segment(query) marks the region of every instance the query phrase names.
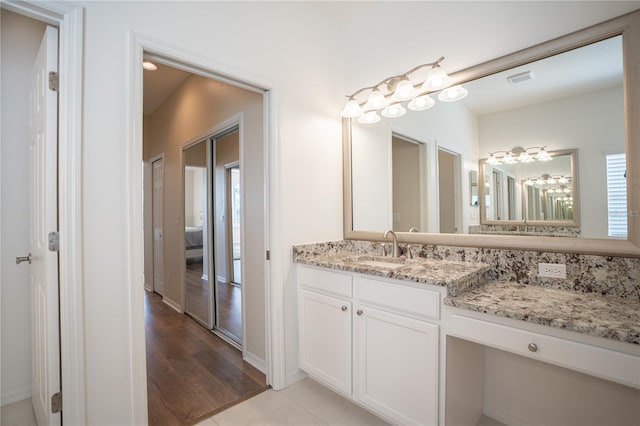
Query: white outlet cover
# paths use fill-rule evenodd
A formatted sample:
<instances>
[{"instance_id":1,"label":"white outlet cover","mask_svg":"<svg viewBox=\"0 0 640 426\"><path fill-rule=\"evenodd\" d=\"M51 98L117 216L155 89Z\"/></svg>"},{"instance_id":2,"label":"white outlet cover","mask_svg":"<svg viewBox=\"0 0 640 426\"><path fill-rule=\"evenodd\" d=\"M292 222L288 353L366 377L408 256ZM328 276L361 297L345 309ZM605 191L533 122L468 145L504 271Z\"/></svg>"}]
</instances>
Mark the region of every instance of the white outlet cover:
<instances>
[{"instance_id":1,"label":"white outlet cover","mask_svg":"<svg viewBox=\"0 0 640 426\"><path fill-rule=\"evenodd\" d=\"M539 263L539 267L538 276L542 278L543 277L562 279L566 279L566 264Z\"/></svg>"}]
</instances>

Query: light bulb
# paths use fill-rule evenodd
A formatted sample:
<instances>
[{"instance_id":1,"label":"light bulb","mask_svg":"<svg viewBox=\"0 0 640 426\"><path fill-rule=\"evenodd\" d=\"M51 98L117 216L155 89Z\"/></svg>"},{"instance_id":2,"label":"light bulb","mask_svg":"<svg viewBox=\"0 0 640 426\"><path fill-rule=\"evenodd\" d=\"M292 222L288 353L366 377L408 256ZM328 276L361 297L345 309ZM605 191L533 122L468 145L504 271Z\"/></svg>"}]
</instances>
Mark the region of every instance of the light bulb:
<instances>
[{"instance_id":1,"label":"light bulb","mask_svg":"<svg viewBox=\"0 0 640 426\"><path fill-rule=\"evenodd\" d=\"M552 158L547 152L544 147L540 149L540 150L536 155L535 159L539 161L550 161L553 159Z\"/></svg>"},{"instance_id":2,"label":"light bulb","mask_svg":"<svg viewBox=\"0 0 640 426\"><path fill-rule=\"evenodd\" d=\"M519 161L523 163L527 163L532 162L534 161L526 151L522 151L524 152L521 152L518 158Z\"/></svg>"},{"instance_id":3,"label":"light bulb","mask_svg":"<svg viewBox=\"0 0 640 426\"><path fill-rule=\"evenodd\" d=\"M389 100L383 95L381 91L376 88L371 93L365 105L365 109L370 110L378 110L383 108L389 105Z\"/></svg>"},{"instance_id":4,"label":"light bulb","mask_svg":"<svg viewBox=\"0 0 640 426\"><path fill-rule=\"evenodd\" d=\"M492 153L490 153L489 157L486 162L487 164L494 165L501 164L501 161Z\"/></svg>"},{"instance_id":5,"label":"light bulb","mask_svg":"<svg viewBox=\"0 0 640 426\"><path fill-rule=\"evenodd\" d=\"M422 86L423 91L436 91L444 88L448 86L452 83L452 79L448 75L439 65L434 65L432 69L428 73L425 81Z\"/></svg>"},{"instance_id":6,"label":"light bulb","mask_svg":"<svg viewBox=\"0 0 640 426\"><path fill-rule=\"evenodd\" d=\"M390 118L394 118L399 117L405 115L406 111L400 104L393 104L383 109L381 113L383 117Z\"/></svg>"},{"instance_id":7,"label":"light bulb","mask_svg":"<svg viewBox=\"0 0 640 426\"><path fill-rule=\"evenodd\" d=\"M144 61L142 64L143 69L151 71L154 71L158 69L157 65L149 61Z\"/></svg>"},{"instance_id":8,"label":"light bulb","mask_svg":"<svg viewBox=\"0 0 640 426\"><path fill-rule=\"evenodd\" d=\"M562 176L558 179L558 183L563 184L564 184L568 183L568 179L564 176Z\"/></svg>"},{"instance_id":9,"label":"light bulb","mask_svg":"<svg viewBox=\"0 0 640 426\"><path fill-rule=\"evenodd\" d=\"M424 95L415 98L411 100L408 104L408 108L414 111L420 111L428 109L432 107L436 102L428 95Z\"/></svg>"},{"instance_id":10,"label":"light bulb","mask_svg":"<svg viewBox=\"0 0 640 426\"><path fill-rule=\"evenodd\" d=\"M517 160L512 156L511 152L507 152L504 156L503 158L503 162L506 164L513 164L517 162Z\"/></svg>"},{"instance_id":11,"label":"light bulb","mask_svg":"<svg viewBox=\"0 0 640 426\"><path fill-rule=\"evenodd\" d=\"M380 121L381 117L374 111L370 111L363 114L358 118L358 122L362 123L363 124L372 124Z\"/></svg>"},{"instance_id":12,"label":"light bulb","mask_svg":"<svg viewBox=\"0 0 640 426\"><path fill-rule=\"evenodd\" d=\"M363 111L357 101L353 99L349 99L345 104L343 111L341 113L342 116L348 118L354 118L358 117L362 115Z\"/></svg>"},{"instance_id":13,"label":"light bulb","mask_svg":"<svg viewBox=\"0 0 640 426\"><path fill-rule=\"evenodd\" d=\"M442 91L438 96L438 100L445 102L452 102L460 100L464 98L468 95L468 91L460 85L456 85L448 88Z\"/></svg>"},{"instance_id":14,"label":"light bulb","mask_svg":"<svg viewBox=\"0 0 640 426\"><path fill-rule=\"evenodd\" d=\"M405 101L411 99L416 96L417 92L413 85L409 80L406 78L398 82L395 90L392 96L393 99L397 101Z\"/></svg>"},{"instance_id":15,"label":"light bulb","mask_svg":"<svg viewBox=\"0 0 640 426\"><path fill-rule=\"evenodd\" d=\"M534 185L534 181L530 178L527 178L525 182L526 187L527 186L531 186Z\"/></svg>"}]
</instances>

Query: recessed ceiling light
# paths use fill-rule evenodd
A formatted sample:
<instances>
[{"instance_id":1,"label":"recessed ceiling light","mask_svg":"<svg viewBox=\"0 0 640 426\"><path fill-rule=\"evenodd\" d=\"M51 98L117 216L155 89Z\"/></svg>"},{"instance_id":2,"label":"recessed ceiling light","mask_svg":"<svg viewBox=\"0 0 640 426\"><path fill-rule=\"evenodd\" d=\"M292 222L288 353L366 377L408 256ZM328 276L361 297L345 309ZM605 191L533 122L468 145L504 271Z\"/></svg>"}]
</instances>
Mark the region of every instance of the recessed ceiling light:
<instances>
[{"instance_id":1,"label":"recessed ceiling light","mask_svg":"<svg viewBox=\"0 0 640 426\"><path fill-rule=\"evenodd\" d=\"M143 67L143 69L153 71L157 70L158 67L153 63L149 61L144 61L142 65Z\"/></svg>"},{"instance_id":2,"label":"recessed ceiling light","mask_svg":"<svg viewBox=\"0 0 640 426\"><path fill-rule=\"evenodd\" d=\"M531 80L534 78L534 74L530 71L527 71L507 77L507 80L512 84L520 83L526 81Z\"/></svg>"}]
</instances>

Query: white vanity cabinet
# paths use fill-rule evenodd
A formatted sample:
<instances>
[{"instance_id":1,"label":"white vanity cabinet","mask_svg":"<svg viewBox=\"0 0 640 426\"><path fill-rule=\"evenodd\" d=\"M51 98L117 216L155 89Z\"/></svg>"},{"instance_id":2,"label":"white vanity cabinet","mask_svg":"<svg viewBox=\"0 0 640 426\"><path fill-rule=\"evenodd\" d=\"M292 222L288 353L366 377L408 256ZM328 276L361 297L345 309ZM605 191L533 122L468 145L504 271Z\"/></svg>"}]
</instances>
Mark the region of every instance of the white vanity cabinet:
<instances>
[{"instance_id":1,"label":"white vanity cabinet","mask_svg":"<svg viewBox=\"0 0 640 426\"><path fill-rule=\"evenodd\" d=\"M298 265L298 286L300 367L312 377L338 390L382 417L397 424L411 424L434 425L438 423L438 356L439 326L431 321L439 319L441 291L410 286L382 278L371 278L352 273L340 273Z\"/></svg>"},{"instance_id":2,"label":"white vanity cabinet","mask_svg":"<svg viewBox=\"0 0 640 426\"><path fill-rule=\"evenodd\" d=\"M352 295L352 276L303 267L298 267L298 284L299 356L300 368L321 381L348 395L352 394L352 305L350 300Z\"/></svg>"}]
</instances>

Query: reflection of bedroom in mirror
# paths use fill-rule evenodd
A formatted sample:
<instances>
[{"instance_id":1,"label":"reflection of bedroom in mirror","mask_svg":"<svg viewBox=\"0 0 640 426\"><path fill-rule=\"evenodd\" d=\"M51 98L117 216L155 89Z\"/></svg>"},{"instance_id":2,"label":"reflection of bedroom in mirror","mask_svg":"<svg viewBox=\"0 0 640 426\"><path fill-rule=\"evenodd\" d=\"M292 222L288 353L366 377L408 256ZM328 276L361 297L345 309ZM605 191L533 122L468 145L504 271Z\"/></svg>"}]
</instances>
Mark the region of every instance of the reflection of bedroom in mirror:
<instances>
[{"instance_id":1,"label":"reflection of bedroom in mirror","mask_svg":"<svg viewBox=\"0 0 640 426\"><path fill-rule=\"evenodd\" d=\"M241 283L240 210L239 159L239 131L237 125L200 142L189 146L183 150L184 172L185 269L185 312L203 324L223 334L237 343L242 344Z\"/></svg>"},{"instance_id":2,"label":"reflection of bedroom in mirror","mask_svg":"<svg viewBox=\"0 0 640 426\"><path fill-rule=\"evenodd\" d=\"M184 213L185 235L185 287L185 311L193 317L207 326L211 324L210 306L209 263L208 236L209 232L208 213L208 196L207 175L208 163L207 159L208 141L202 141L183 150L184 170Z\"/></svg>"}]
</instances>

